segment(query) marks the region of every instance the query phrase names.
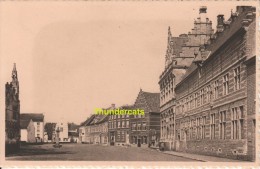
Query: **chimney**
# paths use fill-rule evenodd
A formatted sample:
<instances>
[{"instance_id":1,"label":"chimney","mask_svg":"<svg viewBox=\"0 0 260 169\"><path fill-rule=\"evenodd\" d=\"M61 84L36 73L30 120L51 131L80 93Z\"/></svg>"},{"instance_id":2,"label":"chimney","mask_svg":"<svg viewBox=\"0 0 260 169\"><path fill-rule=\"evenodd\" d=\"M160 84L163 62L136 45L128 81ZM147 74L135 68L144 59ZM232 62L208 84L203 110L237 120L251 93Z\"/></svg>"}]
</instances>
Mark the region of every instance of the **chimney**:
<instances>
[{"instance_id":1,"label":"chimney","mask_svg":"<svg viewBox=\"0 0 260 169\"><path fill-rule=\"evenodd\" d=\"M217 16L217 32L219 33L223 31L224 29L224 16L225 15L221 14Z\"/></svg>"},{"instance_id":2,"label":"chimney","mask_svg":"<svg viewBox=\"0 0 260 169\"><path fill-rule=\"evenodd\" d=\"M111 104L111 108L115 108L115 104Z\"/></svg>"},{"instance_id":3,"label":"chimney","mask_svg":"<svg viewBox=\"0 0 260 169\"><path fill-rule=\"evenodd\" d=\"M217 17L217 25L223 25L224 23L224 15L223 14L219 14Z\"/></svg>"},{"instance_id":4,"label":"chimney","mask_svg":"<svg viewBox=\"0 0 260 169\"><path fill-rule=\"evenodd\" d=\"M199 14L203 13L207 13L207 7L205 6L201 6L199 10Z\"/></svg>"}]
</instances>

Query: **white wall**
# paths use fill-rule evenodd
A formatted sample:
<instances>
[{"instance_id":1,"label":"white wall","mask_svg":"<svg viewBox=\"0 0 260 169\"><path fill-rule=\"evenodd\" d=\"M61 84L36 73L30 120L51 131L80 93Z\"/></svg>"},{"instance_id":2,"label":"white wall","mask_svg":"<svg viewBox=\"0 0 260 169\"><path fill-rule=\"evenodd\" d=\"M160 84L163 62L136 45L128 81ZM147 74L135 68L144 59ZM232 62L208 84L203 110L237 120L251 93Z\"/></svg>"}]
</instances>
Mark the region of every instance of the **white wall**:
<instances>
[{"instance_id":1,"label":"white wall","mask_svg":"<svg viewBox=\"0 0 260 169\"><path fill-rule=\"evenodd\" d=\"M27 129L21 129L21 141L26 141L27 143Z\"/></svg>"},{"instance_id":2,"label":"white wall","mask_svg":"<svg viewBox=\"0 0 260 169\"><path fill-rule=\"evenodd\" d=\"M69 141L68 138L68 123L66 122L60 122L56 124L55 132L59 126L60 133L59 131L59 137L61 142L68 142Z\"/></svg>"},{"instance_id":3,"label":"white wall","mask_svg":"<svg viewBox=\"0 0 260 169\"><path fill-rule=\"evenodd\" d=\"M34 122L35 132L35 137L39 137L38 136L42 139L43 142L44 138L44 122ZM38 132L38 127L37 123L39 123L39 130Z\"/></svg>"}]
</instances>

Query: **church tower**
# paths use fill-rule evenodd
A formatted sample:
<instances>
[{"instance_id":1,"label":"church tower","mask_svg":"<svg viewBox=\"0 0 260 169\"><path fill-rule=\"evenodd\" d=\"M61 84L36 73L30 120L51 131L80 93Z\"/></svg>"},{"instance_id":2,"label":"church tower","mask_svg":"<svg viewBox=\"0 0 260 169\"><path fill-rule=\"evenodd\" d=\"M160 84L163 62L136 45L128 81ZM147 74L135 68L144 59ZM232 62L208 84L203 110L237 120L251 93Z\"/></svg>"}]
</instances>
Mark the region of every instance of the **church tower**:
<instances>
[{"instance_id":1,"label":"church tower","mask_svg":"<svg viewBox=\"0 0 260 169\"><path fill-rule=\"evenodd\" d=\"M19 84L16 67L15 63L13 68L12 75L12 81L8 83L9 82L6 83L5 88L5 138L5 154L9 154L18 151L20 148L20 138L21 134L20 127L20 110L19 89Z\"/></svg>"},{"instance_id":2,"label":"church tower","mask_svg":"<svg viewBox=\"0 0 260 169\"><path fill-rule=\"evenodd\" d=\"M19 84L17 72L16 67L16 63L14 63L12 74L12 82L11 83L13 87L15 90L15 94L17 94L19 99Z\"/></svg>"}]
</instances>

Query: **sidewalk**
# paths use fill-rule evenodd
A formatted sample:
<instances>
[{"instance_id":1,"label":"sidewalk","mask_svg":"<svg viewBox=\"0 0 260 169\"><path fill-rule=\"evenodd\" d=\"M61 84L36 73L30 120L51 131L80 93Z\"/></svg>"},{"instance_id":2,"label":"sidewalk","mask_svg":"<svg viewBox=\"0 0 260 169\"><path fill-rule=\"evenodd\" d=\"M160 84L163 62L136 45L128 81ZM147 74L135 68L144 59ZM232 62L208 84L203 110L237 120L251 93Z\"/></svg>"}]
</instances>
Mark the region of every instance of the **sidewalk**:
<instances>
[{"instance_id":1,"label":"sidewalk","mask_svg":"<svg viewBox=\"0 0 260 169\"><path fill-rule=\"evenodd\" d=\"M244 162L246 161L242 161L230 159L217 157L211 156L202 155L194 154L180 152L172 151L162 151L164 152L160 152L163 153L168 154L181 157L189 158L191 159L200 161L205 162Z\"/></svg>"}]
</instances>

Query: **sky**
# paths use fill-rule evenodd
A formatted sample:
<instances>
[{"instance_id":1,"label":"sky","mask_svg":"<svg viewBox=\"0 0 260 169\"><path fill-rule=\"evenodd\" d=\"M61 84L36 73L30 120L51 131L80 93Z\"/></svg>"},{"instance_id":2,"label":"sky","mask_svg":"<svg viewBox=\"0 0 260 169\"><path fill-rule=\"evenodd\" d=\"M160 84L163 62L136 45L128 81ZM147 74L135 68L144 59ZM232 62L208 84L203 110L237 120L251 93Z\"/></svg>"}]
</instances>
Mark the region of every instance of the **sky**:
<instances>
[{"instance_id":1,"label":"sky","mask_svg":"<svg viewBox=\"0 0 260 169\"><path fill-rule=\"evenodd\" d=\"M20 88L21 113L44 113L46 122L56 122L61 121L80 123L84 121L93 113L95 108L108 108L113 102L117 106L134 103L140 89L149 92L159 92L159 76L164 69L168 26L170 26L173 36L189 32L193 27L194 18L199 17L199 6L207 6L207 16L213 23L213 27L215 31L217 14L224 14L227 20L230 16L230 11L240 3L246 4L250 2L243 2L227 1L224 6L222 2L208 2L196 1L196 3L189 2L163 1L159 2L135 1L113 1L107 2L99 1L2 1L0 7L0 47L1 93L4 93L4 86L6 82L11 81L11 73L14 63L16 63ZM4 106L4 95L1 95L0 102Z\"/></svg>"}]
</instances>

